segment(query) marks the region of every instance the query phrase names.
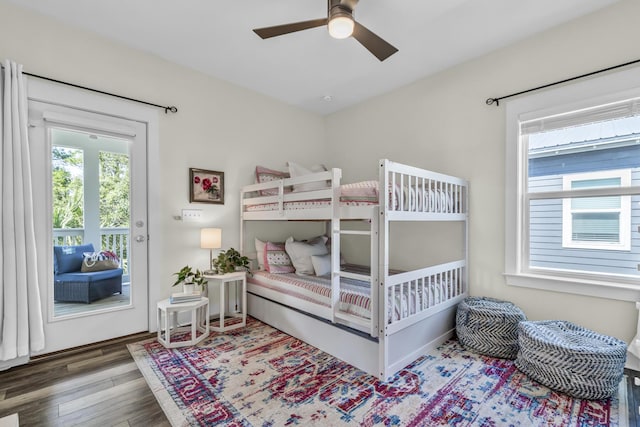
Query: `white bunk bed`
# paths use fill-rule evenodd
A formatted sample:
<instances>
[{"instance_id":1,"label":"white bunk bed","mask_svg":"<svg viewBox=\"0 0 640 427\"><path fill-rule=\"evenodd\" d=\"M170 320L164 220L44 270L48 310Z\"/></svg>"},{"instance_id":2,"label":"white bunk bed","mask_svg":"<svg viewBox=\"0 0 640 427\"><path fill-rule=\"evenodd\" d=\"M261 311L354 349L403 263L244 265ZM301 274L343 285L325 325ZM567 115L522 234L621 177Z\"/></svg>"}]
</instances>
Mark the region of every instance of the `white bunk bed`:
<instances>
[{"instance_id":1,"label":"white bunk bed","mask_svg":"<svg viewBox=\"0 0 640 427\"><path fill-rule=\"evenodd\" d=\"M383 380L387 380L426 351L440 344L452 336L455 329L455 313L457 305L467 294L467 229L468 185L465 180L397 163L384 159L379 162L379 180L341 186L341 169L244 186L241 192L241 252L248 253L244 248L247 221L284 221L291 220L326 221L328 234L331 238L331 271L327 301L320 303L307 301L272 287L248 283L248 314L329 353ZM389 240L390 224L397 221L458 221L463 225L462 259L398 273L389 269ZM340 269L340 235L361 235L370 239L370 271L354 273ZM370 309L368 315L357 315L346 312L340 300L346 286L340 279L367 282L366 292ZM377 190L377 201L355 202L340 195L350 192L355 185ZM291 192L292 185L326 182L328 188L299 192ZM347 230L340 226L345 220L365 220L369 225L366 230Z\"/></svg>"}]
</instances>

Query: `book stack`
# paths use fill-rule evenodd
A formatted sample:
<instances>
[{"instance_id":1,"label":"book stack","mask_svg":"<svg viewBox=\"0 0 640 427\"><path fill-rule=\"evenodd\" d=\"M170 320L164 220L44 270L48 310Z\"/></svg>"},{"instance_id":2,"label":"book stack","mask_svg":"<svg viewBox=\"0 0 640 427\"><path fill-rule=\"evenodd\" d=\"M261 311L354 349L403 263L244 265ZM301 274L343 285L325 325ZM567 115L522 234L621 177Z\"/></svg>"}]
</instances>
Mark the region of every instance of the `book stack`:
<instances>
[{"instance_id":1,"label":"book stack","mask_svg":"<svg viewBox=\"0 0 640 427\"><path fill-rule=\"evenodd\" d=\"M200 291L193 291L195 292L189 294L181 293L173 293L170 298L170 303L174 304L175 303L183 303L188 302L199 301L200 300L202 296Z\"/></svg>"}]
</instances>

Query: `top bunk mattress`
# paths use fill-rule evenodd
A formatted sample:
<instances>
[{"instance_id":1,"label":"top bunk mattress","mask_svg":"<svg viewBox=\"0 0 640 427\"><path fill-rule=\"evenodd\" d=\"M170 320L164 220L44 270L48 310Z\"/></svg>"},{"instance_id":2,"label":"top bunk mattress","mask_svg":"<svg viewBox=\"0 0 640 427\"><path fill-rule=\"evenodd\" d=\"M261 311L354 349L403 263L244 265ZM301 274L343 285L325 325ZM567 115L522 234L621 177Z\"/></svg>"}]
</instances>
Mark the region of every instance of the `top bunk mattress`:
<instances>
[{"instance_id":1,"label":"top bunk mattress","mask_svg":"<svg viewBox=\"0 0 640 427\"><path fill-rule=\"evenodd\" d=\"M460 195L455 192L444 189L438 189L428 188L423 185L403 186L395 185L393 192L389 191L388 201L393 210L399 210L411 212L432 213L455 213L460 212ZM340 207L370 206L379 204L379 181L362 181L355 183L340 185ZM313 199L305 200L284 201L283 210L298 210L323 208L332 206L330 199ZM275 211L280 209L280 203L264 203L260 204L249 204L245 206L245 211L250 212Z\"/></svg>"}]
</instances>

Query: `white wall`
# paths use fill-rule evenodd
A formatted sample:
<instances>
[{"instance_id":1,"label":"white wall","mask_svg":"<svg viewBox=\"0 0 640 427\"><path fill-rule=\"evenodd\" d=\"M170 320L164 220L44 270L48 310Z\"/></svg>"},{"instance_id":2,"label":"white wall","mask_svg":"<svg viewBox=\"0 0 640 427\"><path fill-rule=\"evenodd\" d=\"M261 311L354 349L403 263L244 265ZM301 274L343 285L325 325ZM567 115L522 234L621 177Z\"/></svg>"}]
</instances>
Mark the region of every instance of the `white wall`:
<instances>
[{"instance_id":1,"label":"white wall","mask_svg":"<svg viewBox=\"0 0 640 427\"><path fill-rule=\"evenodd\" d=\"M491 296L510 300L522 307L530 319L567 319L629 342L635 333L637 312L633 303L587 297L506 286L502 273L504 268L504 232L505 110L503 104L499 107L485 105L485 98L504 95L639 58L638 43L640 31L636 18L640 15L640 1L626 0L604 10L543 33L514 45L448 70L352 108L327 117L327 137L330 155L336 167L344 167L345 182L376 176L375 166L378 159L385 157L445 173L464 177L470 180L470 290L473 295Z\"/></svg>"},{"instance_id":2,"label":"white wall","mask_svg":"<svg viewBox=\"0 0 640 427\"><path fill-rule=\"evenodd\" d=\"M25 10L0 0L0 59L10 59L23 64L25 71L164 105L176 105L179 109L177 114L160 114L160 147L149 147L153 158L159 159L159 165L152 165L160 174L158 181L150 183L150 191L160 197L160 209L149 214L160 224L161 236L150 235L150 244L160 257L151 261L158 283L151 283L152 293L164 298L171 292L172 274L185 264L203 268L208 266L208 251L199 248L199 228L207 226L223 227L223 247L239 247L239 187L253 182L253 171L256 164L284 169L286 160L294 160L304 164L326 162L324 150L324 121L320 116L302 111L256 93L168 62L158 57L125 47L88 32L71 28L49 18ZM225 172L225 205L189 204L188 167L216 170ZM179 222L174 219L184 208L203 209L203 220L198 223Z\"/></svg>"}]
</instances>

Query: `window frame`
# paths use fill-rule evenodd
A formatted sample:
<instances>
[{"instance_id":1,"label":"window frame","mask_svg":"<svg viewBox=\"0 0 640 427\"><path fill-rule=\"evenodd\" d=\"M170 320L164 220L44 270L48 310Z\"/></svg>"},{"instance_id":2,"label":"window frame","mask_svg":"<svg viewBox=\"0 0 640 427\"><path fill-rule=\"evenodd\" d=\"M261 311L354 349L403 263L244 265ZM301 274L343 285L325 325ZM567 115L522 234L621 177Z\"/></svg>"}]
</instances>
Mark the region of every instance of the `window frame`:
<instances>
[{"instance_id":1,"label":"window frame","mask_svg":"<svg viewBox=\"0 0 640 427\"><path fill-rule=\"evenodd\" d=\"M528 230L524 230L524 225L529 223L529 205L531 200L577 196L628 196L640 194L639 187L578 189L569 191L547 192L539 194L527 192L528 154L520 142L520 122L628 99L640 97L640 67L600 76L521 97L506 102L505 190L505 269L504 274L507 285L630 301L640 300L640 279L624 276L588 274L563 270L541 269L532 268L527 265L529 257Z\"/></svg>"}]
</instances>

